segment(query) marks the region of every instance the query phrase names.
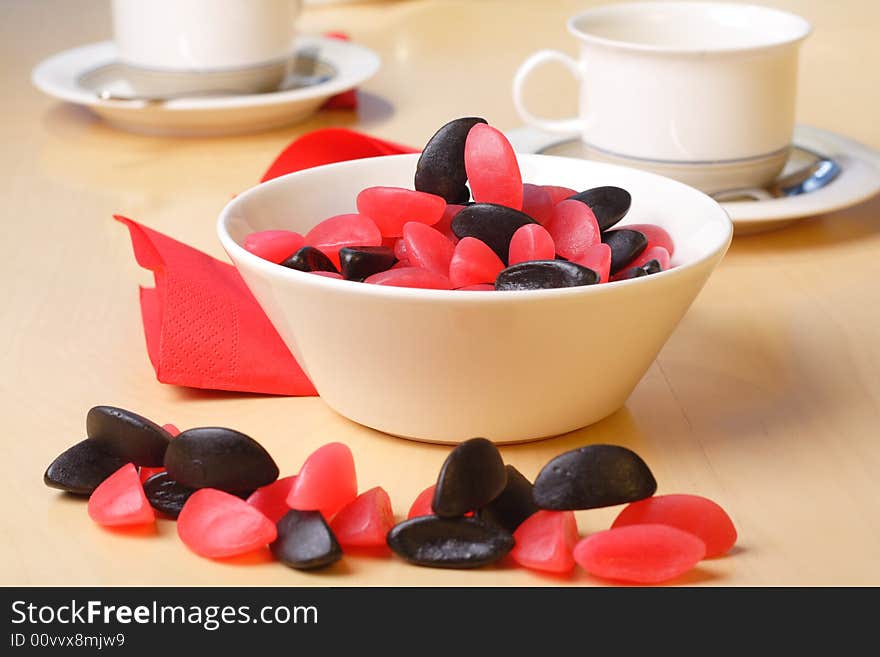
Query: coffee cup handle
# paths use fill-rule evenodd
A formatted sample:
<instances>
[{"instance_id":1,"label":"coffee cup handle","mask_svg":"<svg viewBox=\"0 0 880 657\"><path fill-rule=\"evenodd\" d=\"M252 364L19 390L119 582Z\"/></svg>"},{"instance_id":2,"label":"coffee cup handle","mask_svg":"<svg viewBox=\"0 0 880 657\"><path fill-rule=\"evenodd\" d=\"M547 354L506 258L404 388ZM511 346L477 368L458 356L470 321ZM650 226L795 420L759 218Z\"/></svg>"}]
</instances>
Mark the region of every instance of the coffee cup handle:
<instances>
[{"instance_id":1,"label":"coffee cup handle","mask_svg":"<svg viewBox=\"0 0 880 657\"><path fill-rule=\"evenodd\" d=\"M582 68L577 60L561 52L553 50L541 50L534 53L526 59L516 72L513 82L513 98L515 107L521 119L526 123L540 129L552 132L569 133L581 132L582 126L582 120L576 117L565 119L549 119L536 116L528 110L523 99L523 92L526 80L535 69L546 62L557 62L563 64L578 81L582 80L583 74Z\"/></svg>"}]
</instances>

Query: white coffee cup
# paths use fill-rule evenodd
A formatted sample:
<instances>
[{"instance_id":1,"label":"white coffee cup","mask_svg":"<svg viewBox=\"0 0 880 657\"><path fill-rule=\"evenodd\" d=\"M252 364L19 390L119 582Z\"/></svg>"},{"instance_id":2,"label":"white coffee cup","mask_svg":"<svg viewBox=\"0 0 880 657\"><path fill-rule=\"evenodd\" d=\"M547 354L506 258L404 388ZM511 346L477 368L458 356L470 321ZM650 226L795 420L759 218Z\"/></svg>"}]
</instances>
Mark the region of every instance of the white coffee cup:
<instances>
[{"instance_id":1,"label":"white coffee cup","mask_svg":"<svg viewBox=\"0 0 880 657\"><path fill-rule=\"evenodd\" d=\"M571 17L567 29L581 42L579 60L554 50L542 50L529 57L517 71L513 86L514 103L524 122L547 131L580 134L587 157L631 165L677 178L709 192L767 184L781 171L788 156L794 127L799 45L810 33L811 25L801 17L775 9L730 3L676 2L631 3L598 7ZM527 109L523 98L526 79L539 65L552 61L565 65L580 82L579 117L559 120L536 117Z\"/></svg>"},{"instance_id":2,"label":"white coffee cup","mask_svg":"<svg viewBox=\"0 0 880 657\"><path fill-rule=\"evenodd\" d=\"M112 0L114 39L121 63L132 68L172 74L177 83L186 85L181 76L191 75L190 82L199 87L223 82L239 84L259 90L279 83L287 69L287 64L293 52L296 33L295 25L301 6L301 0Z\"/></svg>"}]
</instances>

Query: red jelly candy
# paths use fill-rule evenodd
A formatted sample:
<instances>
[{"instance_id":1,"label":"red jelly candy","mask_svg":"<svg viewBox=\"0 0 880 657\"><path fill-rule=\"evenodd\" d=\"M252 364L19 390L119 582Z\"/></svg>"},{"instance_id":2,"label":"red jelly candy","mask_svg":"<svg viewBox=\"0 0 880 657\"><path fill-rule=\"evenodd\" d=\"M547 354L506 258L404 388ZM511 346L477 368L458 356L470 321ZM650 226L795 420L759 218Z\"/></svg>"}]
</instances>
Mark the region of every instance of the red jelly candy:
<instances>
[{"instance_id":1,"label":"red jelly candy","mask_svg":"<svg viewBox=\"0 0 880 657\"><path fill-rule=\"evenodd\" d=\"M433 515L432 503L436 486L435 483L422 491L416 498L410 508L407 517L408 520L416 517Z\"/></svg>"},{"instance_id":2,"label":"red jelly candy","mask_svg":"<svg viewBox=\"0 0 880 657\"><path fill-rule=\"evenodd\" d=\"M169 433L173 438L180 434L180 430L172 423L165 423L162 427L165 431Z\"/></svg>"},{"instance_id":3,"label":"red jelly candy","mask_svg":"<svg viewBox=\"0 0 880 657\"><path fill-rule=\"evenodd\" d=\"M405 267L395 268L376 274L365 279L365 283L390 286L447 290L452 289L449 279L445 276L418 267L406 266Z\"/></svg>"},{"instance_id":4,"label":"red jelly candy","mask_svg":"<svg viewBox=\"0 0 880 657\"><path fill-rule=\"evenodd\" d=\"M546 225L553 216L553 209L554 203L549 192L542 186L525 183L523 186L523 194L522 211L531 217L541 225Z\"/></svg>"},{"instance_id":5,"label":"red jelly candy","mask_svg":"<svg viewBox=\"0 0 880 657\"><path fill-rule=\"evenodd\" d=\"M626 225L625 228L640 231L647 239L647 249L656 246L662 247L667 251L670 256L674 254L674 244L671 237L667 231L661 227L653 224L636 224L632 225Z\"/></svg>"},{"instance_id":6,"label":"red jelly candy","mask_svg":"<svg viewBox=\"0 0 880 657\"><path fill-rule=\"evenodd\" d=\"M652 584L674 579L694 567L706 555L706 547L702 540L690 533L662 524L641 524L610 529L593 534L577 543L574 550L574 560L591 574L603 578L641 584Z\"/></svg>"},{"instance_id":7,"label":"red jelly candy","mask_svg":"<svg viewBox=\"0 0 880 657\"><path fill-rule=\"evenodd\" d=\"M280 263L301 248L305 243L305 237L295 232L283 230L267 230L251 233L246 237L243 245L246 250L262 258L275 263Z\"/></svg>"},{"instance_id":8,"label":"red jelly candy","mask_svg":"<svg viewBox=\"0 0 880 657\"><path fill-rule=\"evenodd\" d=\"M686 494L671 494L648 498L628 505L615 519L612 528L642 524L659 524L672 526L695 535L705 543L707 558L725 554L737 541L737 532L728 514L716 503L704 497Z\"/></svg>"},{"instance_id":9,"label":"red jelly candy","mask_svg":"<svg viewBox=\"0 0 880 657\"><path fill-rule=\"evenodd\" d=\"M242 554L267 545L275 540L277 534L275 524L256 508L238 497L216 489L205 488L198 490L189 497L181 510L177 520L178 535L187 547L200 556L211 558L222 558Z\"/></svg>"},{"instance_id":10,"label":"red jelly candy","mask_svg":"<svg viewBox=\"0 0 880 657\"><path fill-rule=\"evenodd\" d=\"M310 230L305 237L305 244L320 249L339 269L340 265L338 251L345 246L379 246L382 242L382 236L376 224L368 217L358 214L344 214L325 219Z\"/></svg>"},{"instance_id":11,"label":"red jelly candy","mask_svg":"<svg viewBox=\"0 0 880 657\"><path fill-rule=\"evenodd\" d=\"M466 206L454 204L448 204L440 220L433 227L449 239L454 244L460 239L453 233L451 226L452 221L456 214Z\"/></svg>"},{"instance_id":12,"label":"red jelly candy","mask_svg":"<svg viewBox=\"0 0 880 657\"><path fill-rule=\"evenodd\" d=\"M611 277L611 281L626 280L629 272L632 268L641 266L652 260L657 260L662 271L668 269L670 260L669 254L665 248L657 246L645 249L642 253L625 265L618 273Z\"/></svg>"},{"instance_id":13,"label":"red jelly candy","mask_svg":"<svg viewBox=\"0 0 880 657\"><path fill-rule=\"evenodd\" d=\"M472 237L466 237L461 239L455 247L454 253L450 265L449 278L452 285L457 288L484 283L494 283L496 277L506 266L490 247L480 240Z\"/></svg>"},{"instance_id":14,"label":"red jelly candy","mask_svg":"<svg viewBox=\"0 0 880 657\"><path fill-rule=\"evenodd\" d=\"M601 242L601 235L595 215L586 204L575 200L563 200L554 207L554 214L547 227L554 241L557 253L570 260L576 259L589 247Z\"/></svg>"},{"instance_id":15,"label":"red jelly candy","mask_svg":"<svg viewBox=\"0 0 880 657\"><path fill-rule=\"evenodd\" d=\"M444 276L448 276L450 263L455 248L452 242L436 229L417 222L408 222L404 227L402 241L405 245L403 249L410 264Z\"/></svg>"},{"instance_id":16,"label":"red jelly candy","mask_svg":"<svg viewBox=\"0 0 880 657\"><path fill-rule=\"evenodd\" d=\"M139 479L142 484L148 479L154 475L165 471L165 467L151 467L141 466L138 470Z\"/></svg>"},{"instance_id":17,"label":"red jelly candy","mask_svg":"<svg viewBox=\"0 0 880 657\"><path fill-rule=\"evenodd\" d=\"M546 185L541 186L549 195L552 203L555 205L563 200L567 199L576 194L577 194L577 191L566 187Z\"/></svg>"},{"instance_id":18,"label":"red jelly candy","mask_svg":"<svg viewBox=\"0 0 880 657\"><path fill-rule=\"evenodd\" d=\"M446 201L441 197L429 193L394 187L371 187L363 190L358 194L356 202L359 212L373 219L382 234L387 237L400 237L403 233L405 223L413 221L429 225L437 224L446 209Z\"/></svg>"},{"instance_id":19,"label":"red jelly candy","mask_svg":"<svg viewBox=\"0 0 880 657\"><path fill-rule=\"evenodd\" d=\"M309 274L340 280L343 280L344 278L342 275L336 272L320 271L313 271Z\"/></svg>"},{"instance_id":20,"label":"red jelly candy","mask_svg":"<svg viewBox=\"0 0 880 657\"><path fill-rule=\"evenodd\" d=\"M518 210L522 210L523 198L523 186L520 170L513 148L505 136L498 130L486 124L478 123L471 128L466 139L464 155L465 169L474 200L481 203L491 203L500 204Z\"/></svg>"},{"instance_id":21,"label":"red jelly candy","mask_svg":"<svg viewBox=\"0 0 880 657\"><path fill-rule=\"evenodd\" d=\"M297 476L287 476L257 489L246 499L247 503L255 507L275 524L291 509L286 502Z\"/></svg>"},{"instance_id":22,"label":"red jelly candy","mask_svg":"<svg viewBox=\"0 0 880 657\"><path fill-rule=\"evenodd\" d=\"M548 231L542 226L537 224L526 224L515 231L510 243L508 261L510 265L535 260L554 260L556 253L555 246L552 238Z\"/></svg>"},{"instance_id":23,"label":"red jelly candy","mask_svg":"<svg viewBox=\"0 0 880 657\"><path fill-rule=\"evenodd\" d=\"M320 510L325 519L330 520L339 510L357 497L357 484L354 460L350 449L342 443L334 442L322 446L312 453L305 461L287 497L287 503L289 507L300 510Z\"/></svg>"},{"instance_id":24,"label":"red jelly candy","mask_svg":"<svg viewBox=\"0 0 880 657\"><path fill-rule=\"evenodd\" d=\"M578 539L578 529L573 511L554 511L540 510L528 517L514 532L515 545L510 555L515 562L527 568L554 573L569 573L576 565L572 552Z\"/></svg>"},{"instance_id":25,"label":"red jelly candy","mask_svg":"<svg viewBox=\"0 0 880 657\"><path fill-rule=\"evenodd\" d=\"M155 522L155 514L146 497L137 470L133 464L128 463L108 477L93 491L88 502L88 514L96 523L106 526L117 526L138 525Z\"/></svg>"},{"instance_id":26,"label":"red jelly candy","mask_svg":"<svg viewBox=\"0 0 880 657\"><path fill-rule=\"evenodd\" d=\"M408 261L408 257L406 249L406 241L402 238L397 238L394 242L393 249L395 256L399 262L395 264L405 263L407 264L403 266L409 266Z\"/></svg>"},{"instance_id":27,"label":"red jelly candy","mask_svg":"<svg viewBox=\"0 0 880 657\"><path fill-rule=\"evenodd\" d=\"M611 261L612 254L611 249L607 244L601 243L588 247L583 253L572 261L592 270L599 274L600 278L600 283L605 283L609 281Z\"/></svg>"},{"instance_id":28,"label":"red jelly candy","mask_svg":"<svg viewBox=\"0 0 880 657\"><path fill-rule=\"evenodd\" d=\"M378 547L386 545L386 536L395 523L390 498L387 492L381 487L375 487L363 493L339 511L330 523L330 527L342 547Z\"/></svg>"},{"instance_id":29,"label":"red jelly candy","mask_svg":"<svg viewBox=\"0 0 880 657\"><path fill-rule=\"evenodd\" d=\"M495 286L492 284L476 284L455 288L458 291L495 291Z\"/></svg>"}]
</instances>

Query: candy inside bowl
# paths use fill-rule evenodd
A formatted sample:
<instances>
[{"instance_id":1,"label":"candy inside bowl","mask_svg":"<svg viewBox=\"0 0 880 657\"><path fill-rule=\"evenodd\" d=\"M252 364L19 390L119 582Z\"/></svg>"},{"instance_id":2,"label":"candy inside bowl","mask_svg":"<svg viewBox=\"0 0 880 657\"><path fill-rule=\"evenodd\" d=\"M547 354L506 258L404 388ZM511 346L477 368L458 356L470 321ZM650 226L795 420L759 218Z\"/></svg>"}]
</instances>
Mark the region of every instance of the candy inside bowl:
<instances>
[{"instance_id":1,"label":"candy inside bowl","mask_svg":"<svg viewBox=\"0 0 880 657\"><path fill-rule=\"evenodd\" d=\"M260 258L242 247L247 237L257 231L284 229L304 234L327 217L354 212L359 191L376 186L412 187L418 154L356 160L323 166L277 178L238 195L221 213L218 226L220 240L252 292L329 407L358 423L398 436L451 444L479 435L501 443L522 442L564 433L596 422L621 408L727 249L732 234L731 223L719 205L703 193L666 178L619 166L540 155L517 156L523 182L583 189L611 185L630 191L632 207L615 229L634 224L654 224L666 229L676 245L669 270L629 280L568 288L513 291L464 291L394 287L342 280L291 269Z\"/></svg>"}]
</instances>

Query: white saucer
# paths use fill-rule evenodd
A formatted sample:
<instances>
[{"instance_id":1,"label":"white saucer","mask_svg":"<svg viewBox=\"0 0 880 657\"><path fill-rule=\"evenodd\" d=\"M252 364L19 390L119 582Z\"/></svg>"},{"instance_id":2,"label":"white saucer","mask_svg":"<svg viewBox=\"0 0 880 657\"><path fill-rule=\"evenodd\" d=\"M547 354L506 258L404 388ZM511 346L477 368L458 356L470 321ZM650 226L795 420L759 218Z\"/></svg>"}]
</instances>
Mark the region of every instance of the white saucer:
<instances>
[{"instance_id":1,"label":"white saucer","mask_svg":"<svg viewBox=\"0 0 880 657\"><path fill-rule=\"evenodd\" d=\"M117 60L116 46L111 42L103 42L80 47L57 54L39 64L32 73L32 83L44 93L59 99L86 106L110 124L126 130L151 134L200 136L234 134L269 129L304 119L318 109L329 97L359 85L376 73L380 66L379 56L365 47L343 40L312 36L301 36L297 42L297 49L317 49L319 61L334 72L327 80L310 86L264 93L210 97L179 98L162 103L149 103L138 100L101 100L93 90L85 87L81 82L83 75Z\"/></svg>"},{"instance_id":2,"label":"white saucer","mask_svg":"<svg viewBox=\"0 0 880 657\"><path fill-rule=\"evenodd\" d=\"M823 214L858 204L880 192L880 152L836 133L809 126L800 125L796 127L793 141L795 145L834 160L841 168L840 174L823 188L796 196L758 200L727 201L721 203L733 221L737 235L766 231L782 227L803 218ZM545 132L529 126L512 129L506 133L515 150L526 153L539 153L551 150L558 155L567 155L560 146L570 142L577 144L577 136ZM789 173L797 164L791 161L781 175ZM576 156L577 149L572 147L572 155Z\"/></svg>"}]
</instances>

